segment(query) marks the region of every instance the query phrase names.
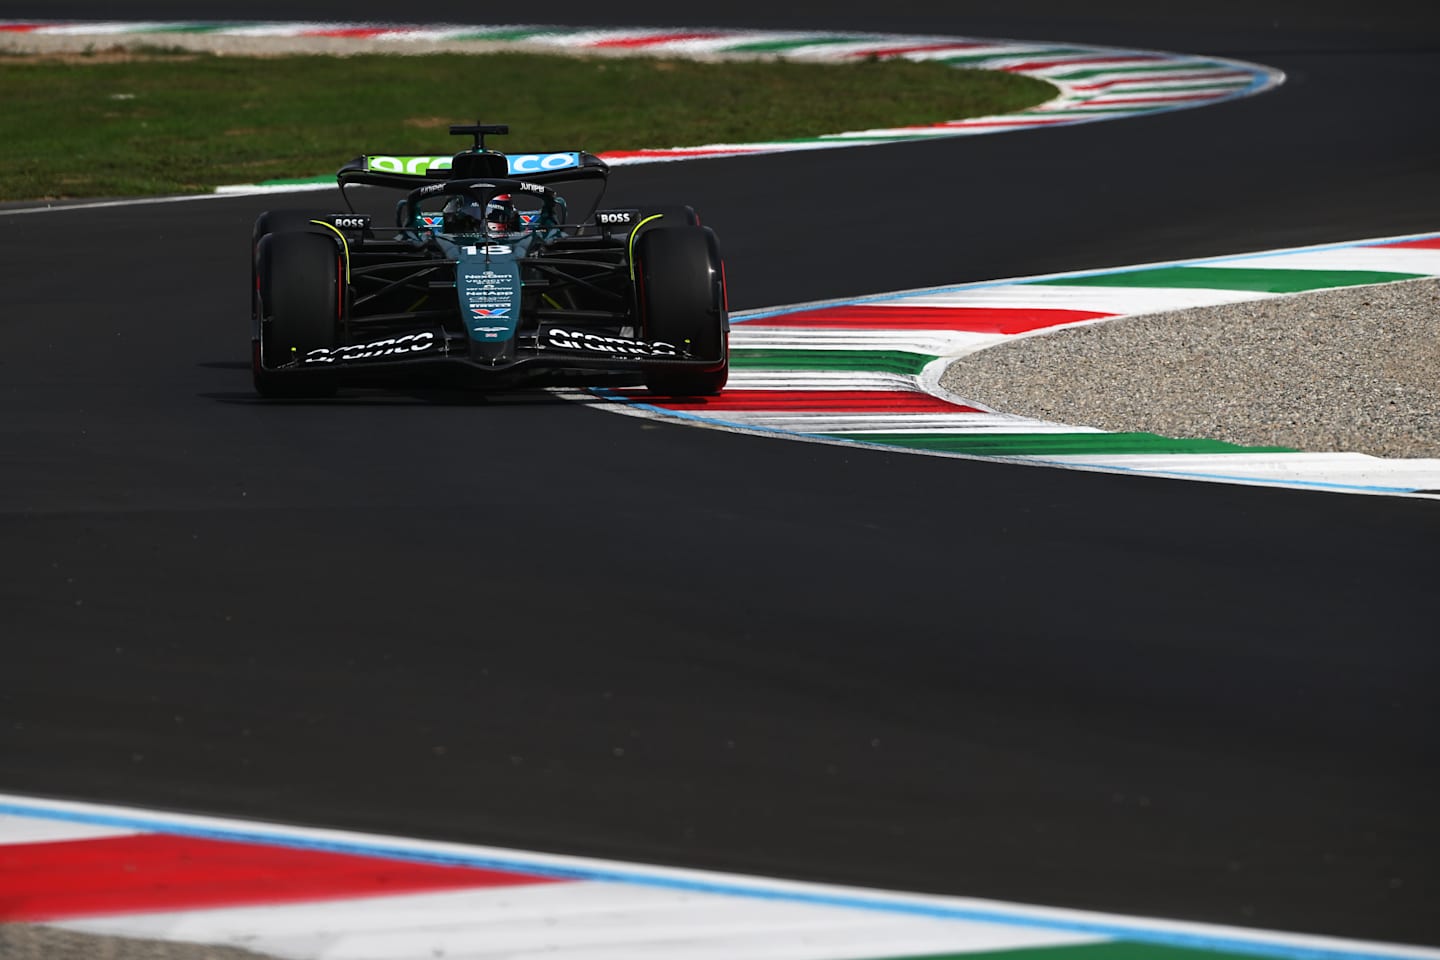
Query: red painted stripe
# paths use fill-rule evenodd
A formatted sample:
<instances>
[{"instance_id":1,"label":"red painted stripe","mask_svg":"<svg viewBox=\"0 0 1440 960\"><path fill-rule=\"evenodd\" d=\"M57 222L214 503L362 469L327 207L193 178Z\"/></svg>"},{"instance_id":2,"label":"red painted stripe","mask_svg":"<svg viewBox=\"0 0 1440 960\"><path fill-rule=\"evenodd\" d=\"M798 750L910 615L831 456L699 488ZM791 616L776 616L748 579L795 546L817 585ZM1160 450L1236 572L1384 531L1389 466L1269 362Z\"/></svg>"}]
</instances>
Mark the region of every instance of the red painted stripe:
<instances>
[{"instance_id":1,"label":"red painted stripe","mask_svg":"<svg viewBox=\"0 0 1440 960\"><path fill-rule=\"evenodd\" d=\"M32 23L20 23L18 24L0 24L0 32L29 32L40 28L44 24Z\"/></svg>"},{"instance_id":2,"label":"red painted stripe","mask_svg":"<svg viewBox=\"0 0 1440 960\"><path fill-rule=\"evenodd\" d=\"M699 412L772 411L788 413L794 412L849 413L963 413L982 412L976 408L949 403L928 394L904 390L762 390L728 389L717 397L676 399L652 398L642 389L616 391L633 400L669 409Z\"/></svg>"},{"instance_id":3,"label":"red painted stripe","mask_svg":"<svg viewBox=\"0 0 1440 960\"><path fill-rule=\"evenodd\" d=\"M1151 76L1135 76L1092 83L1072 85L1071 90L1090 90L1107 88L1118 85L1141 84L1152 84L1162 82L1177 82L1218 80L1233 77L1249 77L1249 73L1245 71L1223 71L1188 74L1161 73Z\"/></svg>"},{"instance_id":4,"label":"red painted stripe","mask_svg":"<svg viewBox=\"0 0 1440 960\"><path fill-rule=\"evenodd\" d=\"M337 29L304 31L299 35L306 37L355 38L368 38L387 33L393 32L393 28L339 28Z\"/></svg>"},{"instance_id":5,"label":"red painted stripe","mask_svg":"<svg viewBox=\"0 0 1440 960\"><path fill-rule=\"evenodd\" d=\"M443 866L374 857L156 834L101 839L0 846L0 922L30 922L109 914L287 903L416 892L554 882L546 878L465 867Z\"/></svg>"},{"instance_id":6,"label":"red painted stripe","mask_svg":"<svg viewBox=\"0 0 1440 960\"><path fill-rule=\"evenodd\" d=\"M760 319L753 322L755 326L774 327L861 328L930 330L949 330L982 333L1013 334L1069 323L1116 315L1104 312L1063 309L969 307L892 307L861 304L822 308Z\"/></svg>"},{"instance_id":7,"label":"red painted stripe","mask_svg":"<svg viewBox=\"0 0 1440 960\"><path fill-rule=\"evenodd\" d=\"M902 56L909 53L943 51L948 50L969 49L990 45L976 42L966 43L937 43L917 45L867 49L850 53L848 56L857 58Z\"/></svg>"},{"instance_id":8,"label":"red painted stripe","mask_svg":"<svg viewBox=\"0 0 1440 960\"><path fill-rule=\"evenodd\" d=\"M1018 71L1046 69L1061 66L1078 66L1113 63L1150 62L1162 61L1166 58L1158 56L1139 55L1126 57L1099 57L1064 59L1045 61L1031 61L1001 68L1007 71Z\"/></svg>"},{"instance_id":9,"label":"red painted stripe","mask_svg":"<svg viewBox=\"0 0 1440 960\"><path fill-rule=\"evenodd\" d=\"M712 38L717 35L710 33L692 33L679 33L633 38L621 38L596 42L586 46L596 48L635 48L680 41Z\"/></svg>"},{"instance_id":10,"label":"red painted stripe","mask_svg":"<svg viewBox=\"0 0 1440 960\"><path fill-rule=\"evenodd\" d=\"M1383 244L1375 244L1369 246L1386 248L1391 247L1426 249L1440 249L1440 238L1430 238L1426 239L1422 239Z\"/></svg>"}]
</instances>

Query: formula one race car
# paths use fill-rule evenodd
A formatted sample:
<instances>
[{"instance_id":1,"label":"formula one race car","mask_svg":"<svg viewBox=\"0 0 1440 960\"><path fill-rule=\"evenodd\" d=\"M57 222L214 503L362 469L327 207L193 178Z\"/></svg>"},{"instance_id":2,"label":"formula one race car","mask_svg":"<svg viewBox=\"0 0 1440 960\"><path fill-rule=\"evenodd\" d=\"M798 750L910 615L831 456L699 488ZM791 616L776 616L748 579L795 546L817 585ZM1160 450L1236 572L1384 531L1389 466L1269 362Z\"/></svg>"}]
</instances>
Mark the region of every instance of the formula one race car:
<instances>
[{"instance_id":1,"label":"formula one race car","mask_svg":"<svg viewBox=\"0 0 1440 960\"><path fill-rule=\"evenodd\" d=\"M256 390L266 397L325 397L341 386L461 386L498 389L520 386L644 383L653 393L700 396L719 393L728 375L728 322L724 269L715 234L687 207L598 209L609 167L583 150L509 155L484 147L485 135L508 133L507 125L452 125L451 134L473 136L474 146L451 157L361 156L336 174L348 213L270 211L258 217L253 234L253 371ZM356 212L346 188L355 185L404 188L393 227L376 226L373 216ZM567 223L567 201L554 187L578 184L600 185L589 214L576 224Z\"/></svg>"}]
</instances>

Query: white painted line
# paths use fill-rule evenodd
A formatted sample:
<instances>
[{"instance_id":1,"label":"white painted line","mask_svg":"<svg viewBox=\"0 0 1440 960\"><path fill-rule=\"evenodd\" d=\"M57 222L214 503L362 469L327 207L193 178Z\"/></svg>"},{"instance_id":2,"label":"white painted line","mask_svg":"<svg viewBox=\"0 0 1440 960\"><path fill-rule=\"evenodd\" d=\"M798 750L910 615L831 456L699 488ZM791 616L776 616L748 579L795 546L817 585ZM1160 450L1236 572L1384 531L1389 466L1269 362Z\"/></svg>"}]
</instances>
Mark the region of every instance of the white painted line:
<instances>
[{"instance_id":1,"label":"white painted line","mask_svg":"<svg viewBox=\"0 0 1440 960\"><path fill-rule=\"evenodd\" d=\"M1272 255L1264 257L1252 257L1229 264L1218 265L1255 269L1361 270L1412 273L1430 276L1440 274L1440 249L1393 247L1362 247L1342 250L1325 250Z\"/></svg>"},{"instance_id":2,"label":"white painted line","mask_svg":"<svg viewBox=\"0 0 1440 960\"><path fill-rule=\"evenodd\" d=\"M136 206L157 205L198 201L228 199L246 194L237 191L229 194L204 194L164 197L154 197L107 201L97 201L5 209L0 210L0 216L11 216L41 214L61 215L70 211L78 211ZM310 191L323 190L333 193L336 189L333 184L326 187L311 187L306 189ZM274 191L256 190L250 192L280 192Z\"/></svg>"},{"instance_id":3,"label":"white painted line","mask_svg":"<svg viewBox=\"0 0 1440 960\"><path fill-rule=\"evenodd\" d=\"M933 294L906 295L879 305L903 309L913 307L1036 309L1080 310L1121 315L1137 314L1234 303L1269 298L1276 294L1237 290L1075 286L1015 282L1002 286L955 290Z\"/></svg>"},{"instance_id":4,"label":"white painted line","mask_svg":"<svg viewBox=\"0 0 1440 960\"><path fill-rule=\"evenodd\" d=\"M219 195L250 195L272 193L312 192L318 190L333 192L339 189L335 181L328 179L321 183L267 184L241 185L229 185L217 187L215 193Z\"/></svg>"},{"instance_id":5,"label":"white painted line","mask_svg":"<svg viewBox=\"0 0 1440 960\"><path fill-rule=\"evenodd\" d=\"M34 817L0 813L0 846L19 844L29 844L98 839L133 835L140 831L132 829L60 820L38 819Z\"/></svg>"},{"instance_id":6,"label":"white painted line","mask_svg":"<svg viewBox=\"0 0 1440 960\"><path fill-rule=\"evenodd\" d=\"M267 23L226 27L218 31L217 35L237 37L271 37L284 38L301 36L307 33L319 31L332 31L358 25L335 22L312 22L297 21L288 23Z\"/></svg>"},{"instance_id":7,"label":"white painted line","mask_svg":"<svg viewBox=\"0 0 1440 960\"><path fill-rule=\"evenodd\" d=\"M877 308L902 308L912 306L1025 308L1093 310L1113 314L1118 310L1102 310L1101 305L1111 303L1107 295L1109 288L1083 287L1036 287L1036 297L1027 295L1033 280L1046 279L1046 274L1031 278L1013 278L898 291L753 309L732 315L732 325L743 324L745 329L764 328L767 321L795 314L848 306L863 306ZM945 335L946 330L927 330L926 333ZM771 324L775 330L796 329Z\"/></svg>"},{"instance_id":8,"label":"white painted line","mask_svg":"<svg viewBox=\"0 0 1440 960\"><path fill-rule=\"evenodd\" d=\"M227 944L281 957L359 960L431 960L435 957L551 958L557 960L704 958L744 957L748 960L843 960L1071 945L1101 941L1097 936L986 923L851 910L840 907L718 894L700 894L620 883L576 882L369 898L357 901L158 913L67 922L58 926L89 933L161 940Z\"/></svg>"},{"instance_id":9,"label":"white painted line","mask_svg":"<svg viewBox=\"0 0 1440 960\"><path fill-rule=\"evenodd\" d=\"M136 23L124 22L89 22L58 24L49 24L39 27L32 32L39 35L52 36L85 36L90 35L107 36L167 30L177 24L172 21L141 21Z\"/></svg>"},{"instance_id":10,"label":"white painted line","mask_svg":"<svg viewBox=\"0 0 1440 960\"><path fill-rule=\"evenodd\" d=\"M726 411L724 415L729 422L763 430L819 434L852 434L856 440L867 440L866 434L919 434L943 432L967 436L980 436L998 434L1056 434L1101 433L1097 428L1079 427L1004 414L942 414L922 415L901 413L847 414L820 414L806 415L781 411Z\"/></svg>"},{"instance_id":11,"label":"white painted line","mask_svg":"<svg viewBox=\"0 0 1440 960\"><path fill-rule=\"evenodd\" d=\"M1035 458L1059 464L1080 464L1168 474L1203 474L1219 477L1243 477L1257 481L1268 480L1393 488L1416 488L1440 482L1440 459L1389 460L1351 452L1302 452L1279 454L1237 452L1213 455L1189 454L1045 456Z\"/></svg>"}]
</instances>

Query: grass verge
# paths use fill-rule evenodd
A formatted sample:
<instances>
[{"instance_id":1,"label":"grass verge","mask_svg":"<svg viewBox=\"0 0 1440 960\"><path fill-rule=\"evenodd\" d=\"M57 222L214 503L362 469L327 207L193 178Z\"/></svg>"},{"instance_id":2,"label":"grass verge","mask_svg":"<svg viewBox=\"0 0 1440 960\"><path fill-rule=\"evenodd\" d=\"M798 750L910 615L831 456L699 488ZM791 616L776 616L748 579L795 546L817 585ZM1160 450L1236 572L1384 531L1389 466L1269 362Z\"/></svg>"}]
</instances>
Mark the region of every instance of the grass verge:
<instances>
[{"instance_id":1,"label":"grass verge","mask_svg":"<svg viewBox=\"0 0 1440 960\"><path fill-rule=\"evenodd\" d=\"M1010 112L1045 101L1055 93L1050 85L1027 77L892 60L826 65L755 61L714 63L642 58L581 58L513 53L252 58L156 51L141 55L0 56L0 85L6 105L0 116L6 163L0 169L0 200L205 192L219 184L328 173L359 153L451 153L464 145L446 131L451 122L506 122L514 132L493 145L515 152L571 148L600 151L783 139Z\"/></svg>"}]
</instances>

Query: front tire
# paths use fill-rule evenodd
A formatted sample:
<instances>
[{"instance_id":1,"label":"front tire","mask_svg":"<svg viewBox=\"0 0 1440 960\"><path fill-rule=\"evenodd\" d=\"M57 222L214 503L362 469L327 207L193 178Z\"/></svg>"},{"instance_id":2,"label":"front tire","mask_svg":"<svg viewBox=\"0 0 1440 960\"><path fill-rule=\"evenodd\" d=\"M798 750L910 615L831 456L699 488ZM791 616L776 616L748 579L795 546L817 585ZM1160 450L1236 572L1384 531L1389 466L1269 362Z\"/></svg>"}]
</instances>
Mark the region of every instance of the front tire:
<instances>
[{"instance_id":1,"label":"front tire","mask_svg":"<svg viewBox=\"0 0 1440 960\"><path fill-rule=\"evenodd\" d=\"M647 229L637 241L635 249L636 287L643 339L674 344L695 357L719 361L709 370L655 368L644 370L644 383L652 393L680 396L712 396L721 392L728 379L728 327L723 266L714 232L695 225Z\"/></svg>"},{"instance_id":2,"label":"front tire","mask_svg":"<svg viewBox=\"0 0 1440 960\"><path fill-rule=\"evenodd\" d=\"M685 226L700 226L701 221L695 209L688 205L655 205L641 208L639 222L645 224L650 228Z\"/></svg>"},{"instance_id":3,"label":"front tire","mask_svg":"<svg viewBox=\"0 0 1440 960\"><path fill-rule=\"evenodd\" d=\"M344 263L334 241L322 235L308 232L286 232L264 235L257 246L255 304L259 333L254 356L254 381L257 392L266 397L315 397L332 395L336 389L335 379L321 370L305 369L304 360L316 349L333 349L337 342L340 322L343 318L345 286Z\"/></svg>"}]
</instances>

